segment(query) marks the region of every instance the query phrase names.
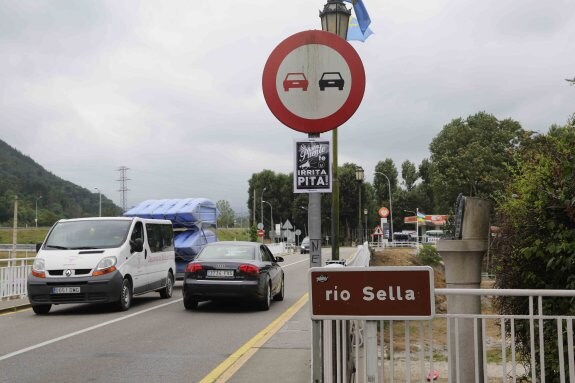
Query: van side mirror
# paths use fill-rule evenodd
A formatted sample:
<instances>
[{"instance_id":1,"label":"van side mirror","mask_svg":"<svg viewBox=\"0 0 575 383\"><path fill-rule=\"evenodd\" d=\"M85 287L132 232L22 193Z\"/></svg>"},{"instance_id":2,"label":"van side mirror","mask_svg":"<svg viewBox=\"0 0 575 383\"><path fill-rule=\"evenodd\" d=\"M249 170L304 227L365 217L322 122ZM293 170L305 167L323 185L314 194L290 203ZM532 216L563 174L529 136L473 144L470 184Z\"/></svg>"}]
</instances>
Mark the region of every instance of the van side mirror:
<instances>
[{"instance_id":1,"label":"van side mirror","mask_svg":"<svg viewBox=\"0 0 575 383\"><path fill-rule=\"evenodd\" d=\"M36 248L35 246L36 250L36 253L38 253L42 246L42 243L36 243Z\"/></svg>"},{"instance_id":2,"label":"van side mirror","mask_svg":"<svg viewBox=\"0 0 575 383\"><path fill-rule=\"evenodd\" d=\"M275 258L276 262L284 262L284 258L280 256L276 256Z\"/></svg>"},{"instance_id":3,"label":"van side mirror","mask_svg":"<svg viewBox=\"0 0 575 383\"><path fill-rule=\"evenodd\" d=\"M140 238L136 238L135 240L131 240L130 243L130 250L132 253L135 252L142 252L143 250L143 240Z\"/></svg>"}]
</instances>

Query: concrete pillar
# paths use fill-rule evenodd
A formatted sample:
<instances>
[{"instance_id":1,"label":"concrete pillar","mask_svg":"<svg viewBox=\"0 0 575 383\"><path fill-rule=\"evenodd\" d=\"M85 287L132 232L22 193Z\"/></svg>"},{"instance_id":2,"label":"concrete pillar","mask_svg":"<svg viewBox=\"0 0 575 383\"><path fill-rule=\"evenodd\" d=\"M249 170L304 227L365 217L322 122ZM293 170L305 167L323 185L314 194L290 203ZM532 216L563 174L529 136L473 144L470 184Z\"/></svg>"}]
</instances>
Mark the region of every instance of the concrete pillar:
<instances>
[{"instance_id":1,"label":"concrete pillar","mask_svg":"<svg viewBox=\"0 0 575 383\"><path fill-rule=\"evenodd\" d=\"M447 288L468 289L480 289L482 260L488 245L490 202L482 199L466 197L462 225L462 240L441 240L437 242L437 249L444 262ZM483 382L483 356L481 339L482 335L480 320L477 326L477 333L474 334L474 319L458 319L456 325L456 319L449 319L449 327L451 336L449 361L451 382L474 381L477 376ZM447 308L448 314L481 314L481 296L456 296L449 295L447 301ZM476 351L474 341L476 335L478 340L478 348ZM478 366L474 365L476 354L478 358ZM459 363L459 371L456 370Z\"/></svg>"}]
</instances>

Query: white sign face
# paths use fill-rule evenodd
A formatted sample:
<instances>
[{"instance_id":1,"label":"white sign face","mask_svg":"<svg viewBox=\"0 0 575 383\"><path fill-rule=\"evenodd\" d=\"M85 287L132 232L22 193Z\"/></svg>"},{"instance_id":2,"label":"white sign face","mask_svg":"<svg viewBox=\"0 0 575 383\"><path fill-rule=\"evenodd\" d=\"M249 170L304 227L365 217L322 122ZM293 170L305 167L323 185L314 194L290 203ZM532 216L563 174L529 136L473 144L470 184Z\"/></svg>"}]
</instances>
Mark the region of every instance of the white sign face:
<instances>
[{"instance_id":1,"label":"white sign face","mask_svg":"<svg viewBox=\"0 0 575 383\"><path fill-rule=\"evenodd\" d=\"M328 117L340 109L349 97L351 86L351 71L346 61L336 50L324 45L314 44L299 47L286 56L280 65L277 73L276 82L279 97L284 106L292 113L302 118L311 119L318 119ZM313 66L305 65L309 56L323 58Z\"/></svg>"},{"instance_id":2,"label":"white sign face","mask_svg":"<svg viewBox=\"0 0 575 383\"><path fill-rule=\"evenodd\" d=\"M294 193L326 193L331 192L331 140L328 138L309 138L307 139L295 139L295 146L294 189Z\"/></svg>"}]
</instances>

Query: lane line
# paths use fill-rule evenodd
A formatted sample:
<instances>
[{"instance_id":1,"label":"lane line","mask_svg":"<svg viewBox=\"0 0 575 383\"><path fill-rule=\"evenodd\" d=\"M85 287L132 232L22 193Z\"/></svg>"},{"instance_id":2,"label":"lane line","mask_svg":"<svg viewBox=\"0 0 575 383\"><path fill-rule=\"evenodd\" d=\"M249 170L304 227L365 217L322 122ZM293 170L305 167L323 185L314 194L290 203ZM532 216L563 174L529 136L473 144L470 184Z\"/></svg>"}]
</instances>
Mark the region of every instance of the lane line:
<instances>
[{"instance_id":1,"label":"lane line","mask_svg":"<svg viewBox=\"0 0 575 383\"><path fill-rule=\"evenodd\" d=\"M70 338L75 336L80 335L99 328L121 321L132 318L139 315L164 307L176 303L181 302L184 298L181 298L156 306L131 314L105 322L80 330L41 343L25 348L19 350L11 353L0 356L0 361L2 361L27 352L32 351L45 346Z\"/></svg>"},{"instance_id":2,"label":"lane line","mask_svg":"<svg viewBox=\"0 0 575 383\"><path fill-rule=\"evenodd\" d=\"M225 383L242 365L246 363L253 354L268 340L280 330L282 326L298 312L308 301L308 293L305 293L299 300L286 310L265 328L244 344L200 381L199 383Z\"/></svg>"}]
</instances>

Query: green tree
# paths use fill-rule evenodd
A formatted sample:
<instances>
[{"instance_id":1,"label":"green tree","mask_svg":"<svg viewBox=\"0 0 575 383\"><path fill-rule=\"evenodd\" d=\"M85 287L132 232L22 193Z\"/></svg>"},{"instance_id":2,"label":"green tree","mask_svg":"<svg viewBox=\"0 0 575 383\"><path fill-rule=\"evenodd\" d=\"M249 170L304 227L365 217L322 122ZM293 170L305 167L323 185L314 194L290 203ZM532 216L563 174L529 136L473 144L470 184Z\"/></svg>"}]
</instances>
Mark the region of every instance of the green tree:
<instances>
[{"instance_id":1,"label":"green tree","mask_svg":"<svg viewBox=\"0 0 575 383\"><path fill-rule=\"evenodd\" d=\"M218 227L222 227L228 228L234 225L235 216L235 212L231 207L228 201L224 200L219 200L216 204L217 208L219 211L219 215L217 221Z\"/></svg>"},{"instance_id":2,"label":"green tree","mask_svg":"<svg viewBox=\"0 0 575 383\"><path fill-rule=\"evenodd\" d=\"M449 124L445 125L442 130L432 141L430 145L431 159L430 179L432 183L433 192L437 199L436 203L439 210L447 211L455 202L458 195L462 193L467 196L480 196L488 198L493 198L494 193L503 189L510 177L508 167L513 165L513 153L520 145L522 141L529 137L529 132L524 131L518 122L510 119L498 120L492 115L480 112L465 119L460 118L452 120Z\"/></svg>"},{"instance_id":3,"label":"green tree","mask_svg":"<svg viewBox=\"0 0 575 383\"><path fill-rule=\"evenodd\" d=\"M402 176L405 187L407 191L412 191L415 186L415 184L419 177L415 164L407 160L402 163Z\"/></svg>"},{"instance_id":4,"label":"green tree","mask_svg":"<svg viewBox=\"0 0 575 383\"><path fill-rule=\"evenodd\" d=\"M373 184L378 201L383 206L389 207L389 193L391 188L392 205L393 203L393 195L398 186L398 172L394 163L393 160L389 158L378 162L375 167L374 182ZM384 176L380 174L386 174ZM389 186L388 183L388 178L389 180Z\"/></svg>"},{"instance_id":5,"label":"green tree","mask_svg":"<svg viewBox=\"0 0 575 383\"><path fill-rule=\"evenodd\" d=\"M497 287L509 289L575 289L575 190L575 126L570 123L564 127L553 126L546 135L537 136L526 142L516 156L517 166L505 191L498 196L498 212L500 219L501 235L493 252ZM553 321L545 321L542 335L545 343L546 382L559 382L559 364L555 353L557 349L557 328ZM555 315L575 315L574 299L558 298L543 299L543 312ZM528 321L518 321L515 328L518 350L526 360L530 360L531 350L529 341L531 336L538 337L540 333L530 334ZM529 314L528 300L514 297L502 297L497 301L502 314ZM539 355L535 355L536 367L539 363Z\"/></svg>"}]
</instances>

